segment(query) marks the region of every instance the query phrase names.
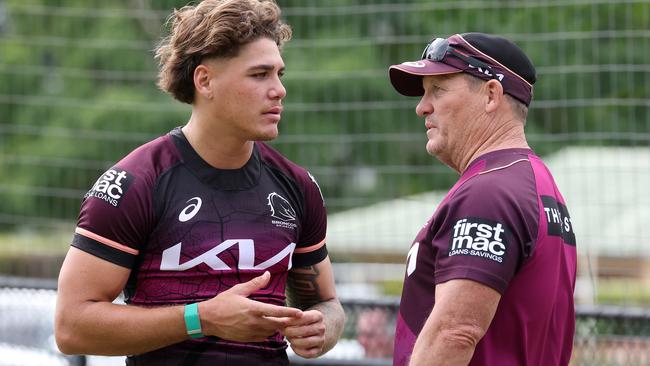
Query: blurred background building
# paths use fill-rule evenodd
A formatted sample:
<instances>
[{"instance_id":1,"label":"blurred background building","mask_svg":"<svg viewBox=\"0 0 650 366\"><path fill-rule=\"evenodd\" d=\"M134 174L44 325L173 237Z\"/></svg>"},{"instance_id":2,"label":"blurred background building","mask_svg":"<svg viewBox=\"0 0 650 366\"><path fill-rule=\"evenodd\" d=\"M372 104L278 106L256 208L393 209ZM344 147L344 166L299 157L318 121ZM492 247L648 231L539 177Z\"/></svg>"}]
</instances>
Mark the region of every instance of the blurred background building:
<instances>
[{"instance_id":1,"label":"blurred background building","mask_svg":"<svg viewBox=\"0 0 650 366\"><path fill-rule=\"evenodd\" d=\"M328 245L335 267L338 290L350 315L343 341L323 364L390 364L381 358L365 358L356 316L379 308L393 317L401 289L406 254L412 240L458 175L424 152L426 137L423 122L413 113L417 99L399 96L388 83L387 66L417 57L431 37L469 31L501 34L519 44L533 60L539 73L527 126L528 143L547 161L568 203L577 236L580 261L576 298L580 308L574 365L650 365L650 109L650 1L616 0L518 1L343 0L278 0L286 21L293 26L294 38L284 48L287 94L279 138L272 144L294 161L308 168L320 183L329 211ZM52 357L52 361L30 364L80 364L84 359L59 357L50 339L53 281L69 244L82 196L106 168L137 146L187 122L189 109L155 89L156 63L151 52L165 30L165 17L185 0L0 0L0 276L0 353ZM33 312L33 333L21 335L12 319L15 310L31 303L40 305Z\"/></svg>"}]
</instances>

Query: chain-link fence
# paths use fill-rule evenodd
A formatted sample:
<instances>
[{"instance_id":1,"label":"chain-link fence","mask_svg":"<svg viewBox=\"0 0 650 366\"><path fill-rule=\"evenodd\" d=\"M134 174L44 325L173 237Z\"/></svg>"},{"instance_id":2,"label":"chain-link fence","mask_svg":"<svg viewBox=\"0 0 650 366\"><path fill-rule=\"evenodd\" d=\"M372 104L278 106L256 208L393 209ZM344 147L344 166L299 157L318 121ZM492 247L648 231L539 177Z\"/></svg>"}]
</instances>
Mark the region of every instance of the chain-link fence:
<instances>
[{"instance_id":1,"label":"chain-link fence","mask_svg":"<svg viewBox=\"0 0 650 366\"><path fill-rule=\"evenodd\" d=\"M445 36L458 32L478 31L502 34L519 44L534 61L539 75L527 126L528 141L538 154L562 162L574 154L588 160L581 165L560 165L554 169L570 204L581 248L591 247L608 255L644 255L650 235L646 224L650 202L641 194L650 169L650 101L650 0L488 1L368 0L279 0L285 20L293 27L294 38L284 47L286 99L279 137L273 144L287 156L307 168L318 178L331 214L424 192L446 191L457 178L455 173L425 153L423 123L414 115L415 101L396 94L388 82L387 66L417 57L432 35ZM21 254L25 246L19 237L26 232L44 230L49 235L60 229L68 233L78 213L80 200L102 171L139 145L187 121L189 108L155 90L156 67L151 50L165 32L163 22L172 9L186 4L187 0L134 1L0 0L0 212L0 228L18 236L3 237L4 246ZM372 251L385 240L409 244L399 231L379 234L371 231L350 246L358 251ZM399 207L393 221L407 226L412 220L406 207ZM635 165L602 164L611 154ZM608 232L625 223L624 241ZM596 202L592 193L607 191L607 187L618 188ZM28 240L29 249L40 252L45 245ZM357 221L372 222L377 217L357 215ZM585 168L604 174L597 176L585 175ZM68 240L46 246L65 248ZM637 195L636 200L624 200L622 194ZM417 216L415 221L420 224L428 218Z\"/></svg>"},{"instance_id":2,"label":"chain-link fence","mask_svg":"<svg viewBox=\"0 0 650 366\"><path fill-rule=\"evenodd\" d=\"M328 246L334 261L388 261L401 263L411 241L457 176L424 152L424 128L414 113L415 100L402 97L392 90L387 77L387 65L415 58L432 35L445 36L458 32L478 31L502 34L519 44L533 59L539 73L527 126L528 142L549 164L569 206L578 241L580 276L577 295L584 302L608 301L641 304L650 302L650 261L650 194L650 101L650 0L488 1L376 0L279 0L285 20L293 26L294 39L284 47L286 97L280 136L273 144L287 156L310 170L319 181L329 210ZM68 0L0 0L0 273L28 276L55 277L72 234L82 197L102 171L137 146L187 121L188 108L155 90L156 67L151 50L165 32L164 21L172 9L186 4L185 0L136 1Z\"/></svg>"},{"instance_id":3,"label":"chain-link fence","mask_svg":"<svg viewBox=\"0 0 650 366\"><path fill-rule=\"evenodd\" d=\"M52 365L56 363L28 363L29 357L47 357L71 365L80 365L84 362L90 365L123 365L121 358L90 357L85 360L75 357L64 357L57 351L53 338L53 318L55 298L55 282L6 278L0 278L0 349L22 354L23 361L16 361L13 365ZM606 306L578 306L572 366L638 366L650 364L650 310L641 308ZM295 356L291 357L293 365L329 365L333 366L392 365L392 349L395 321L399 303L396 298L369 300L342 300L347 319L342 339L336 347L322 358L314 360L305 360ZM0 366L10 365L5 361L0 356ZM28 288L24 286L37 287L41 288Z\"/></svg>"},{"instance_id":4,"label":"chain-link fence","mask_svg":"<svg viewBox=\"0 0 650 366\"><path fill-rule=\"evenodd\" d=\"M398 294L408 245L458 176L424 152L423 122L414 115L415 100L402 97L392 90L387 78L387 65L417 58L430 37L469 31L496 33L512 39L529 54L539 72L526 130L530 145L547 161L568 203L578 239L579 269L576 297L580 303L613 303L626 305L621 318L598 307L594 313L581 308L573 363L583 365L650 364L642 337L647 337L647 314L636 318L633 306L649 306L650 293L650 161L650 0L437 1L423 0L277 0L295 35L282 52L288 69L283 80L288 91L278 139L272 143L289 158L308 168L318 179L329 209L328 244L333 263L369 262L400 263L400 269L392 273L345 270L345 281L376 281L377 295ZM187 0L0 0L0 273L55 278L71 238L82 197L102 171L137 146L187 121L189 110L155 89L156 67L151 50L164 32L164 20L171 10L186 4ZM345 341L337 351L352 358L366 351L358 339L357 318L377 323L393 316L391 304L362 303L346 302L349 317ZM30 291L16 290L0 297L3 306L14 297L38 304L39 298ZM0 326L9 325L8 313L2 310ZM41 321L48 322L50 314L44 311Z\"/></svg>"}]
</instances>

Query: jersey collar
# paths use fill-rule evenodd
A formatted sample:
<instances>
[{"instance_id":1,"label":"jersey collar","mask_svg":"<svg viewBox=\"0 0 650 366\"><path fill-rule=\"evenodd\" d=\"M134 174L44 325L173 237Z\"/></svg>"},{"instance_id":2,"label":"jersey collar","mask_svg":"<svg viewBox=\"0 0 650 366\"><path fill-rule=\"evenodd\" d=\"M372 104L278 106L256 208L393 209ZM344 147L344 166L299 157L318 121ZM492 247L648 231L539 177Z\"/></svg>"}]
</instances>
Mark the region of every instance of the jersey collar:
<instances>
[{"instance_id":1,"label":"jersey collar","mask_svg":"<svg viewBox=\"0 0 650 366\"><path fill-rule=\"evenodd\" d=\"M258 148L257 144L254 145L252 156L242 168L236 169L220 169L213 167L200 157L191 145L183 133L180 127L176 127L170 134L181 154L183 161L187 168L205 184L217 190L246 190L256 186L260 178L261 166Z\"/></svg>"}]
</instances>

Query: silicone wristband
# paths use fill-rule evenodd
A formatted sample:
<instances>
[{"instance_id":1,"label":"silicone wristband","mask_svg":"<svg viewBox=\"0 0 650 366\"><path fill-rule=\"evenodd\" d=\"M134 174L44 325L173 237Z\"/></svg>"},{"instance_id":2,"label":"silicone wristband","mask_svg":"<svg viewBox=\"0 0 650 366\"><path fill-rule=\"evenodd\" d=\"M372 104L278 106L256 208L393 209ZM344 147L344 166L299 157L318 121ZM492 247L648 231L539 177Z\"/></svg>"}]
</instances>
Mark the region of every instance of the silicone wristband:
<instances>
[{"instance_id":1,"label":"silicone wristband","mask_svg":"<svg viewBox=\"0 0 650 366\"><path fill-rule=\"evenodd\" d=\"M200 338L204 337L201 327L200 319L198 311L198 303L193 303L185 305L184 312L184 317L187 334L192 338Z\"/></svg>"}]
</instances>

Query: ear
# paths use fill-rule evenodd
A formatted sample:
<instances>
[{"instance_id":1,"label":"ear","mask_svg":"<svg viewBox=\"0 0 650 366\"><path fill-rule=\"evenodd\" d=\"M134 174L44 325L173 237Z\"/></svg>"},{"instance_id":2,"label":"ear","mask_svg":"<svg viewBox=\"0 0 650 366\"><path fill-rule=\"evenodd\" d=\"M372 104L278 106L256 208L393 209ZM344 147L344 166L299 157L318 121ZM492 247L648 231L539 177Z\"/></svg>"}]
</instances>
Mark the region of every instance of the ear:
<instances>
[{"instance_id":1,"label":"ear","mask_svg":"<svg viewBox=\"0 0 650 366\"><path fill-rule=\"evenodd\" d=\"M488 81L484 84L487 100L485 107L486 113L490 113L495 111L499 108L501 104L505 102L505 97L503 91L503 87L501 83L497 80L492 79Z\"/></svg>"},{"instance_id":2,"label":"ear","mask_svg":"<svg viewBox=\"0 0 650 366\"><path fill-rule=\"evenodd\" d=\"M212 90L210 84L211 79L212 79L211 75L212 71L209 66L202 63L195 68L193 76L193 80L197 95L200 95L207 99L212 99Z\"/></svg>"}]
</instances>

